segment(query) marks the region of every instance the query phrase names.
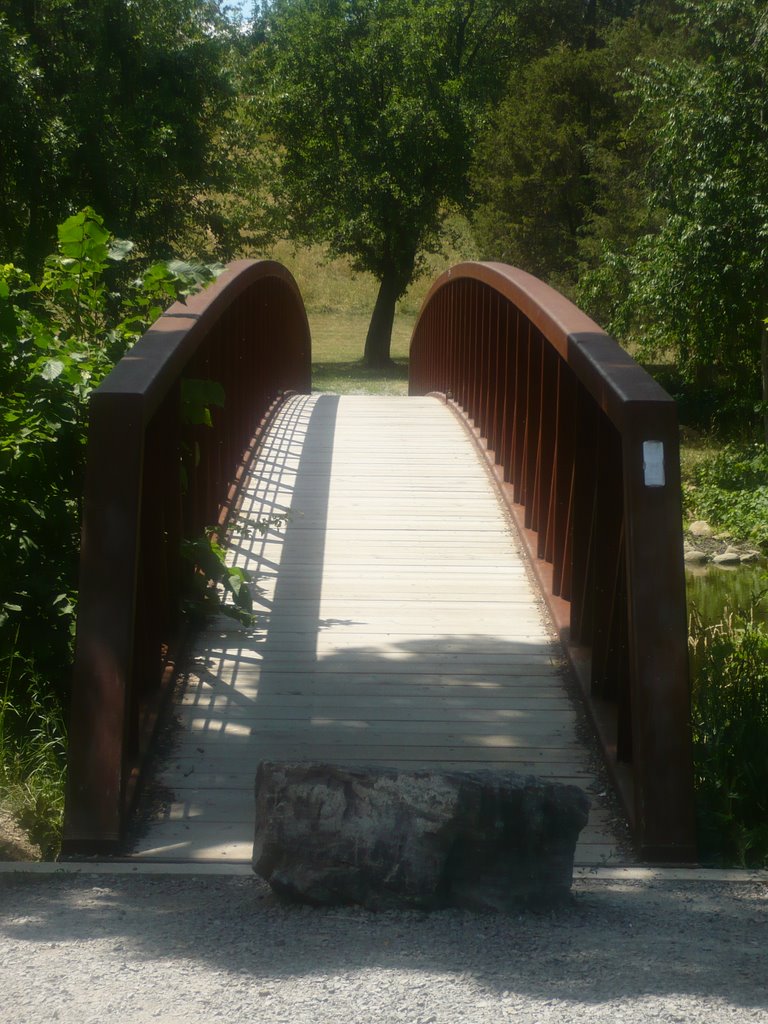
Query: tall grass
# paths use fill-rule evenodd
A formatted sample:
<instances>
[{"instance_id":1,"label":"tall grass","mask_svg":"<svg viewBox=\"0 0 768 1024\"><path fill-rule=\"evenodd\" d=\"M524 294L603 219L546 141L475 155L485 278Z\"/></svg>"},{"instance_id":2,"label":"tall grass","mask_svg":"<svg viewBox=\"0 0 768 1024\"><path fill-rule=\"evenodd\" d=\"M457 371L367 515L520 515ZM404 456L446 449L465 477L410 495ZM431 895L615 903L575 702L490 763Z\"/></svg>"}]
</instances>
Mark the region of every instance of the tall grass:
<instances>
[{"instance_id":1,"label":"tall grass","mask_svg":"<svg viewBox=\"0 0 768 1024\"><path fill-rule=\"evenodd\" d=\"M768 551L768 450L763 443L746 444L726 444L706 458L699 461L691 470L689 482L684 486L683 495L686 514L692 519L705 519L714 527L728 531L734 539L748 541Z\"/></svg>"},{"instance_id":2,"label":"tall grass","mask_svg":"<svg viewBox=\"0 0 768 1024\"><path fill-rule=\"evenodd\" d=\"M64 805L64 781L66 757L66 730L62 706L54 690L36 673L32 664L16 652L8 665L0 694L0 802L40 849L45 859L54 859L60 847ZM12 674L16 685L11 687Z\"/></svg>"},{"instance_id":3,"label":"tall grass","mask_svg":"<svg viewBox=\"0 0 768 1024\"><path fill-rule=\"evenodd\" d=\"M756 605L755 601L747 611L739 612L724 609L722 621L707 626L695 609L691 615L690 634L693 685L692 700L692 724L701 852L704 859L721 863L755 867L768 867L768 631L755 615Z\"/></svg>"}]
</instances>

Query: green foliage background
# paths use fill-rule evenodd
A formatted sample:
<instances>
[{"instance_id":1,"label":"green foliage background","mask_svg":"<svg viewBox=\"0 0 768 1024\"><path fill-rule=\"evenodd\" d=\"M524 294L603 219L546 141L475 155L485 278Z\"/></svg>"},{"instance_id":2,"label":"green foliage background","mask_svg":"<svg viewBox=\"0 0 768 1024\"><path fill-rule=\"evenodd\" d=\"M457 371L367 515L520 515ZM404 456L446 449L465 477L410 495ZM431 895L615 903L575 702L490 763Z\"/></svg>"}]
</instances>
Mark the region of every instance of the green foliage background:
<instances>
[{"instance_id":1,"label":"green foliage background","mask_svg":"<svg viewBox=\"0 0 768 1024\"><path fill-rule=\"evenodd\" d=\"M0 255L36 273L48 251L58 223L70 212L90 203L123 236L135 239L149 254L168 254L170 242L195 222L226 248L229 226L213 196L232 179L225 126L234 98L232 75L233 30L223 16L217 0L58 0L0 0Z\"/></svg>"},{"instance_id":2,"label":"green foliage background","mask_svg":"<svg viewBox=\"0 0 768 1024\"><path fill-rule=\"evenodd\" d=\"M474 155L475 228L482 253L516 262L566 291L604 326L647 359L675 362L678 372L701 389L717 390L726 399L715 404L709 426L731 426L735 414L743 429L756 429L768 393L768 347L762 327L768 311L768 38L768 12L761 0L646 0L619 10L597 3L588 32L589 13L565 23L569 28L547 51L513 66L505 98L490 118L489 127Z\"/></svg>"},{"instance_id":3,"label":"green foliage background","mask_svg":"<svg viewBox=\"0 0 768 1024\"><path fill-rule=\"evenodd\" d=\"M727 531L735 538L752 542L764 550L768 549L768 450L761 442L746 446L731 444L725 445L714 457L701 462L693 471L692 480L684 489L684 508L688 518L706 520L717 529Z\"/></svg>"},{"instance_id":4,"label":"green foliage background","mask_svg":"<svg viewBox=\"0 0 768 1024\"><path fill-rule=\"evenodd\" d=\"M39 281L12 264L0 265L0 377L4 384L0 409L0 561L4 581L0 601L0 784L15 789L34 820L52 823L61 812L61 776L65 746L64 738L75 623L79 538L89 395L125 351L171 302L197 288L211 273L202 268L180 263L156 264L140 270L132 265L132 243L114 238L94 210L87 208L59 225L57 252L47 259ZM54 826L41 839L46 848L56 840ZM33 806L42 799L50 812L38 815Z\"/></svg>"}]
</instances>

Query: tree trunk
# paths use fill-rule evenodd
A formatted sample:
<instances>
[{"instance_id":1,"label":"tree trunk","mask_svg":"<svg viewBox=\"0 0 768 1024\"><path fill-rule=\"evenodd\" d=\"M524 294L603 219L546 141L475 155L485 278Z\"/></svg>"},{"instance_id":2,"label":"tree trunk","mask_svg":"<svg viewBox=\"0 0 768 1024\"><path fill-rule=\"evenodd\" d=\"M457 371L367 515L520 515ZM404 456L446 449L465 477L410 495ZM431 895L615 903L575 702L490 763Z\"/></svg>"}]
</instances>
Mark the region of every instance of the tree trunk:
<instances>
[{"instance_id":1,"label":"tree trunk","mask_svg":"<svg viewBox=\"0 0 768 1024\"><path fill-rule=\"evenodd\" d=\"M379 290L366 337L363 361L365 367L375 369L390 368L393 364L390 354L391 338L396 303L401 291L397 275L391 271L386 271L381 280Z\"/></svg>"}]
</instances>

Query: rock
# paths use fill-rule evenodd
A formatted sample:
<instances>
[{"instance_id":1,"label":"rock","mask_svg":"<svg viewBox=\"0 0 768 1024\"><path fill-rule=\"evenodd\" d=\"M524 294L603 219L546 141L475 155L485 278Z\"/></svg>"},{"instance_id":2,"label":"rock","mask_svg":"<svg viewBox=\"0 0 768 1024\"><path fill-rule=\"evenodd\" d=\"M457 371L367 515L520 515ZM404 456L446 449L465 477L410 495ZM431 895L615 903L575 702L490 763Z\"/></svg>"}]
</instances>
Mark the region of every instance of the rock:
<instances>
[{"instance_id":1,"label":"rock","mask_svg":"<svg viewBox=\"0 0 768 1024\"><path fill-rule=\"evenodd\" d=\"M728 541L732 539L732 534L729 532L722 532L715 535L715 540L722 541Z\"/></svg>"},{"instance_id":2,"label":"rock","mask_svg":"<svg viewBox=\"0 0 768 1024\"><path fill-rule=\"evenodd\" d=\"M725 552L715 555L712 560L714 564L726 566L729 565L736 565L740 563L741 557L738 551L732 550L726 550Z\"/></svg>"},{"instance_id":3,"label":"rock","mask_svg":"<svg viewBox=\"0 0 768 1024\"><path fill-rule=\"evenodd\" d=\"M580 789L506 771L435 772L303 763L261 762L256 779L256 825L253 867L282 896L314 905L358 904L371 909L433 909L447 906L508 911L527 905L548 905L564 901L570 892L575 844L588 816L589 798Z\"/></svg>"},{"instance_id":4,"label":"rock","mask_svg":"<svg viewBox=\"0 0 768 1024\"><path fill-rule=\"evenodd\" d=\"M760 561L761 557L761 552L753 550L749 550L741 553L740 558L740 563L754 563Z\"/></svg>"},{"instance_id":5,"label":"rock","mask_svg":"<svg viewBox=\"0 0 768 1024\"><path fill-rule=\"evenodd\" d=\"M712 537L714 532L711 526L705 521L695 521L690 524L688 531L692 537L700 538L702 537L707 538Z\"/></svg>"},{"instance_id":6,"label":"rock","mask_svg":"<svg viewBox=\"0 0 768 1024\"><path fill-rule=\"evenodd\" d=\"M705 552L692 548L687 548L684 552L684 562L690 564L701 564L705 563L709 560L709 556Z\"/></svg>"}]
</instances>

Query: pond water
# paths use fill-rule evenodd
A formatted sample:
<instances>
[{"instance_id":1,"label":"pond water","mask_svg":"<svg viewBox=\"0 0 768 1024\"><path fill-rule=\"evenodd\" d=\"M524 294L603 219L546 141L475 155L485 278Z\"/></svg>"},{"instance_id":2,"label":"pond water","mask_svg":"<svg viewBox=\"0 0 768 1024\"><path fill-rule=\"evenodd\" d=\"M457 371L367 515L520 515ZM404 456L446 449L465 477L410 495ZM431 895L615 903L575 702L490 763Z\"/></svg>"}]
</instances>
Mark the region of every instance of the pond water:
<instances>
[{"instance_id":1,"label":"pond water","mask_svg":"<svg viewBox=\"0 0 768 1024\"><path fill-rule=\"evenodd\" d=\"M700 569L686 570L687 597L689 609L694 606L698 609L705 623L710 624L721 620L724 608L747 610L753 598L768 589L768 568L764 565L752 565L729 569L711 565ZM757 617L768 624L768 594L757 610Z\"/></svg>"}]
</instances>

